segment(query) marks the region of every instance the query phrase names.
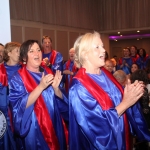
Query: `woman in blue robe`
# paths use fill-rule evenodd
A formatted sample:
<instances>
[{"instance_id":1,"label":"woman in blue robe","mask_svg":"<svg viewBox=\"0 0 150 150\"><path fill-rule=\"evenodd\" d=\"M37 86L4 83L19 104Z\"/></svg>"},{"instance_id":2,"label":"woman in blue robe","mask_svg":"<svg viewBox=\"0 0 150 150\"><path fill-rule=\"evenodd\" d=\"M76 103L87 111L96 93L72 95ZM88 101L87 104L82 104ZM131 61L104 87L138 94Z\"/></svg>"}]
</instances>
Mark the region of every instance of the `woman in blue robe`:
<instances>
[{"instance_id":1,"label":"woman in blue robe","mask_svg":"<svg viewBox=\"0 0 150 150\"><path fill-rule=\"evenodd\" d=\"M3 108L4 111L5 109L5 115L7 122L7 129L5 133L3 139L2 137L1 141L3 140L0 145L1 145L0 148L3 149L15 150L16 149L16 145L14 136L13 131L13 127L11 119L11 113L9 107L9 102L8 98L9 90L9 84L10 80L15 73L16 72L21 68L21 64L19 63L20 49L20 43L14 42L8 42L10 43L6 43L6 45L4 47L4 54L3 56L4 62L5 63L1 64L1 77L2 79L5 75L5 79L7 83L7 86L6 84L2 84L1 87L3 90L1 91L5 91L4 89L6 89L6 92L1 92L3 93L0 97ZM3 98L4 96L6 98ZM3 97L2 96L3 94Z\"/></svg>"},{"instance_id":2,"label":"woman in blue robe","mask_svg":"<svg viewBox=\"0 0 150 150\"><path fill-rule=\"evenodd\" d=\"M76 41L74 45L76 56L75 60L81 67L73 79L69 92L69 150L110 150L132 150L132 145L131 132L134 136L138 136L139 140L146 140L150 141L150 134L147 127L146 123L140 111L140 105L136 102L143 94L143 85L141 82L137 81L132 84L128 81L123 93L123 89L113 76L106 70L103 67L105 63L105 52L99 33L96 32L92 33L88 33L84 35L79 37Z\"/></svg>"},{"instance_id":3,"label":"woman in blue robe","mask_svg":"<svg viewBox=\"0 0 150 150\"><path fill-rule=\"evenodd\" d=\"M131 66L133 63L132 58L130 56L130 49L129 48L125 48L124 50L123 48L123 52L124 56L119 59L119 64L118 62L119 66L118 64L118 69L120 69L124 71L127 75L131 73Z\"/></svg>"},{"instance_id":4,"label":"woman in blue robe","mask_svg":"<svg viewBox=\"0 0 150 150\"><path fill-rule=\"evenodd\" d=\"M139 51L139 56L136 63L138 64L140 70L141 69L146 69L148 61L150 58L148 54L146 54L146 50L142 48L140 48Z\"/></svg>"},{"instance_id":5,"label":"woman in blue robe","mask_svg":"<svg viewBox=\"0 0 150 150\"><path fill-rule=\"evenodd\" d=\"M55 78L52 73L52 72L49 68L45 66L41 67L42 53L38 41L34 40L29 40L24 42L21 46L20 51L20 58L22 61L26 61L26 65L19 70L16 74L11 80L10 85L10 89L9 98L13 114L13 118L14 130L17 140L17 148L19 149L38 150L36 149L46 150L53 149L60 150L65 150L67 146L66 135L67 131L66 130L64 121L68 121L68 104L67 100L66 95L61 92L64 90L59 88L59 84L61 80L62 76L60 71L56 71Z\"/></svg>"}]
</instances>

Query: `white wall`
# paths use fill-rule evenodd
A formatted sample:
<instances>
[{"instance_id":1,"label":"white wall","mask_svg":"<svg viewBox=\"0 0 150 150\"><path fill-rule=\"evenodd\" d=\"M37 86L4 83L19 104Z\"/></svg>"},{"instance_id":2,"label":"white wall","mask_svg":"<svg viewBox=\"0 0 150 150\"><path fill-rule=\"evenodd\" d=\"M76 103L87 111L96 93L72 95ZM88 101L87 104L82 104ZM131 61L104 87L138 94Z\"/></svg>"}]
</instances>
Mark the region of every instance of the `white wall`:
<instances>
[{"instance_id":1,"label":"white wall","mask_svg":"<svg viewBox=\"0 0 150 150\"><path fill-rule=\"evenodd\" d=\"M10 24L10 13L9 4L9 0L0 0L0 43L4 44L5 45L6 43L11 41L11 37Z\"/></svg>"}]
</instances>

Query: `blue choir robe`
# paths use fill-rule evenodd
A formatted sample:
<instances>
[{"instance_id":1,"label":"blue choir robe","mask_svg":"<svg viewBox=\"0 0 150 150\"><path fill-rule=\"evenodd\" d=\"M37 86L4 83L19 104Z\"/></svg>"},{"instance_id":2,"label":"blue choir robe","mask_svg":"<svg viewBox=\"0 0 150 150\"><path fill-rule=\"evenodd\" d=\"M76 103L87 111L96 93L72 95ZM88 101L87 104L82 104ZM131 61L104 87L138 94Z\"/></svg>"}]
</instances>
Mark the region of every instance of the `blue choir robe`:
<instances>
[{"instance_id":1,"label":"blue choir robe","mask_svg":"<svg viewBox=\"0 0 150 150\"><path fill-rule=\"evenodd\" d=\"M16 145L14 135L12 131L12 127L13 129L10 119L10 114L7 113L10 112L9 108L8 91L8 86L5 86L0 83L0 109L4 114L4 115L6 118L7 123L7 127L6 131L4 135L0 140L0 149L3 150L14 150L16 149ZM4 69L6 70L6 74L5 74L7 77L8 85L10 80L10 79L13 75L20 67L20 65L13 66L9 66L5 63L1 65L4 65Z\"/></svg>"},{"instance_id":2,"label":"blue choir robe","mask_svg":"<svg viewBox=\"0 0 150 150\"><path fill-rule=\"evenodd\" d=\"M49 148L47 143L46 142L42 133L35 114L34 107L35 104L33 104L27 108L26 107L27 102L29 94L24 85L22 81L21 77L18 72L11 80L10 85L10 90L9 99L11 106L11 107L13 114L13 120L15 133L17 137L17 145L19 149L37 150L48 150ZM68 102L67 98L65 94L63 94L63 100L57 97L54 93L52 86L47 87L42 93L42 96L44 100L44 102L48 110L48 112L52 121L53 126L57 137L58 138L59 146L61 150L65 150L66 148L66 142L64 130L62 122L62 117L64 120L68 120ZM36 82L38 84L39 84L42 76L42 73L34 73L29 71L30 74ZM47 74L46 71L45 74Z\"/></svg>"},{"instance_id":3,"label":"blue choir robe","mask_svg":"<svg viewBox=\"0 0 150 150\"><path fill-rule=\"evenodd\" d=\"M146 69L147 65L147 63L150 58L147 54L145 57L140 56L137 60L136 62L138 65L140 69Z\"/></svg>"},{"instance_id":4,"label":"blue choir robe","mask_svg":"<svg viewBox=\"0 0 150 150\"><path fill-rule=\"evenodd\" d=\"M73 75L73 76L68 74L63 74L63 83L65 84L65 88L67 92L68 93L70 82L71 84L72 78L74 75L76 74L78 70L74 63L74 61L68 60L63 66L63 72L65 70L69 70L75 74Z\"/></svg>"},{"instance_id":5,"label":"blue choir robe","mask_svg":"<svg viewBox=\"0 0 150 150\"><path fill-rule=\"evenodd\" d=\"M119 60L118 71L120 69L124 71L127 75L131 73L131 67L133 63L132 58L131 57L127 58L123 57L124 58L120 58ZM123 67L119 67L122 65L123 61L127 61L125 62L128 64L128 68L125 64Z\"/></svg>"},{"instance_id":6,"label":"blue choir robe","mask_svg":"<svg viewBox=\"0 0 150 150\"><path fill-rule=\"evenodd\" d=\"M79 80L75 79L72 80L72 84L69 91L69 149L72 150L126 150L125 134L125 123L122 115L119 117L115 108L121 102L122 98L121 93L114 83L107 77L105 73L101 70L101 75L90 74L86 74L89 76L106 92L112 101L115 106L107 110L103 110L101 106L99 105L97 101L87 90L82 84ZM130 126L130 130L133 135L138 136L139 140L146 140L150 141L150 134L147 127L146 123L140 112L139 104L138 106L134 105L133 108L129 108L127 114ZM101 92L100 95L101 97Z\"/></svg>"},{"instance_id":7,"label":"blue choir robe","mask_svg":"<svg viewBox=\"0 0 150 150\"><path fill-rule=\"evenodd\" d=\"M6 69L8 81L8 85L13 75L21 68L21 64L17 64L13 66L10 66L5 63L7 62L4 62L4 65Z\"/></svg>"},{"instance_id":8,"label":"blue choir robe","mask_svg":"<svg viewBox=\"0 0 150 150\"><path fill-rule=\"evenodd\" d=\"M55 74L56 70L60 70L62 73L63 69L63 57L61 53L59 52L57 52L56 57L53 64L51 64L51 69ZM50 61L50 59L52 54L52 52L45 54L44 53L42 54L43 56L42 55L43 59L47 57Z\"/></svg>"}]
</instances>

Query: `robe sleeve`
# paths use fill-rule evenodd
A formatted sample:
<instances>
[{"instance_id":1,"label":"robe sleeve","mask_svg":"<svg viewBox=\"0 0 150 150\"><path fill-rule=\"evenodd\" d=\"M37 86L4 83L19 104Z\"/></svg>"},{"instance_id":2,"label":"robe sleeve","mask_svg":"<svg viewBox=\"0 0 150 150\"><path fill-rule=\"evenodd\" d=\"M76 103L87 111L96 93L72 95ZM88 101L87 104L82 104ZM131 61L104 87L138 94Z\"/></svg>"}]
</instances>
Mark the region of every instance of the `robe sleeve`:
<instances>
[{"instance_id":1,"label":"robe sleeve","mask_svg":"<svg viewBox=\"0 0 150 150\"><path fill-rule=\"evenodd\" d=\"M19 135L23 137L26 136L30 129L31 123L31 115L33 111L34 107L34 105L29 106L31 107L26 108L26 106L29 94L25 88L21 78L19 74L17 73L11 80L9 88L10 93L9 94L9 99L13 115L13 123L15 132Z\"/></svg>"},{"instance_id":2,"label":"robe sleeve","mask_svg":"<svg viewBox=\"0 0 150 150\"><path fill-rule=\"evenodd\" d=\"M93 147L92 149L117 149L117 147L121 147L126 139L122 139L122 135L124 130L124 126L123 117L119 117L115 108L112 108L108 110L102 110L102 109L98 103L79 82L78 82L72 86L69 92L69 120L70 120L69 124L70 128L69 130L70 138L69 136L70 141L69 145L70 149L75 150L73 149L79 150L82 146L82 149L90 149L89 147Z\"/></svg>"},{"instance_id":3,"label":"robe sleeve","mask_svg":"<svg viewBox=\"0 0 150 150\"><path fill-rule=\"evenodd\" d=\"M61 91L63 96L63 99L62 99L55 95L55 96L57 103L58 108L61 115L64 120L68 122L69 120L69 103L68 105L69 101L68 103L68 97L64 89L65 88L60 88Z\"/></svg>"},{"instance_id":4,"label":"robe sleeve","mask_svg":"<svg viewBox=\"0 0 150 150\"><path fill-rule=\"evenodd\" d=\"M57 54L54 64L52 66L52 70L55 74L56 70L61 70L59 71L63 72L63 57L61 53L57 52Z\"/></svg>"}]
</instances>

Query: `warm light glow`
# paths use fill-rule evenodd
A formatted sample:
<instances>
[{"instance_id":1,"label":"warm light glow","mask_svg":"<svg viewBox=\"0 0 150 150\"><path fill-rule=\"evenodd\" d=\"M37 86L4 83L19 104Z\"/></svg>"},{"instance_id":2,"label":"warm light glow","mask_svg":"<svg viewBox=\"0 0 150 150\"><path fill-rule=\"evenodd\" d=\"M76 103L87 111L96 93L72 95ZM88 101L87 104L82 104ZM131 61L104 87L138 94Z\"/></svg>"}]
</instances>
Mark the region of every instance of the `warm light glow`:
<instances>
[{"instance_id":1,"label":"warm light glow","mask_svg":"<svg viewBox=\"0 0 150 150\"><path fill-rule=\"evenodd\" d=\"M122 36L121 34L120 36Z\"/></svg>"},{"instance_id":2,"label":"warm light glow","mask_svg":"<svg viewBox=\"0 0 150 150\"><path fill-rule=\"evenodd\" d=\"M138 29L137 32L140 32Z\"/></svg>"},{"instance_id":3,"label":"warm light glow","mask_svg":"<svg viewBox=\"0 0 150 150\"><path fill-rule=\"evenodd\" d=\"M120 34L120 32L117 33Z\"/></svg>"}]
</instances>

